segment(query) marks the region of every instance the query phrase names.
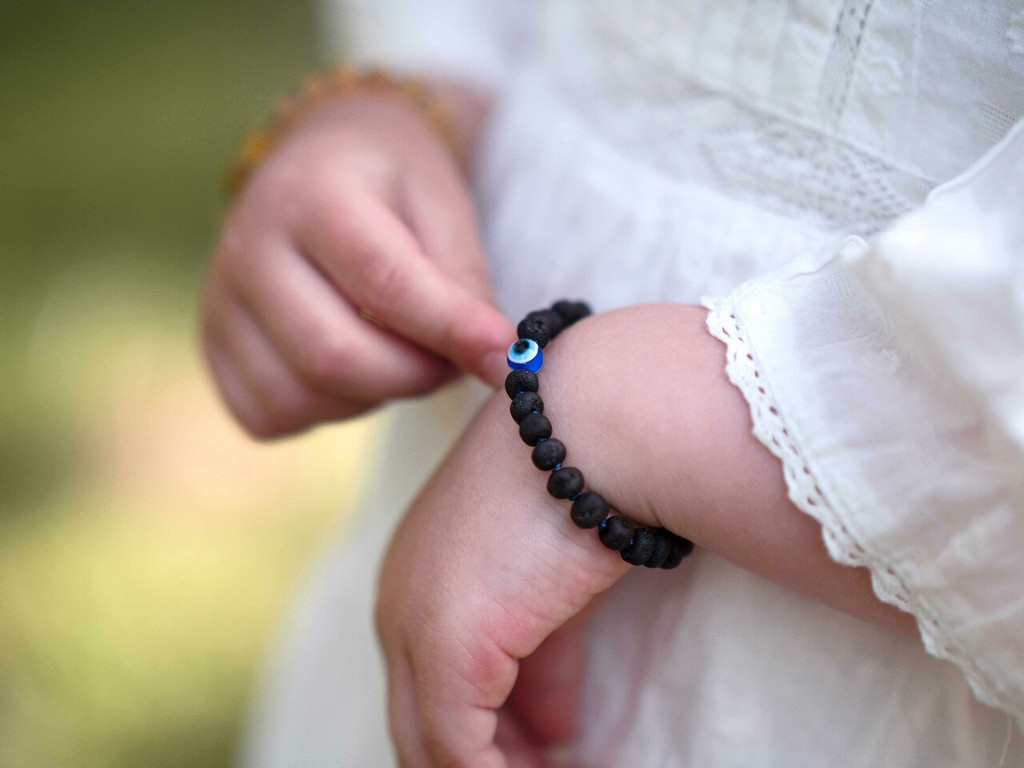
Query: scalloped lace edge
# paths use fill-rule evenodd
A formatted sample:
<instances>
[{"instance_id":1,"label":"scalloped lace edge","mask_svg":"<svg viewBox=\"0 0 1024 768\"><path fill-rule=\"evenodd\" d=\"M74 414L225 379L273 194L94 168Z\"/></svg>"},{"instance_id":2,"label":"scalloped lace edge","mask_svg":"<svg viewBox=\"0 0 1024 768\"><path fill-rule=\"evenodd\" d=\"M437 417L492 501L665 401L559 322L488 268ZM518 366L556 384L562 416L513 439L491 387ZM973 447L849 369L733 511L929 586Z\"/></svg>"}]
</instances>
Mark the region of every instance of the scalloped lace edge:
<instances>
[{"instance_id":1,"label":"scalloped lace edge","mask_svg":"<svg viewBox=\"0 0 1024 768\"><path fill-rule=\"evenodd\" d=\"M770 384L763 375L729 300L704 299L702 305L709 310L706 326L711 335L723 343L727 350L726 374L749 404L754 436L781 461L790 499L798 508L821 524L823 537L831 558L842 564L869 569L877 598L914 616L926 650L930 655L954 663L965 676L976 697L982 702L1016 716L1024 724L1024 715L1017 712L1014 703L993 683L994 675L977 663L939 620L929 606L917 598L894 568L860 541L840 512L829 500L805 457L801 447L793 437L771 391Z\"/></svg>"}]
</instances>

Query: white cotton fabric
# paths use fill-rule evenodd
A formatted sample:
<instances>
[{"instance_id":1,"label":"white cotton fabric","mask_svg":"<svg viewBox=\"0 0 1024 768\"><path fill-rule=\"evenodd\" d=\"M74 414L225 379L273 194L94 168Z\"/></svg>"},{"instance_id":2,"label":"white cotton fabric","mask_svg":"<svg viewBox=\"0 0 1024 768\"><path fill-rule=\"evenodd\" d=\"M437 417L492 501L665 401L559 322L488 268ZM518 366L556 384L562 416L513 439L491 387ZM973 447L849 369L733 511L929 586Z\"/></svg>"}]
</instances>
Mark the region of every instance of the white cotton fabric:
<instances>
[{"instance_id":1,"label":"white cotton fabric","mask_svg":"<svg viewBox=\"0 0 1024 768\"><path fill-rule=\"evenodd\" d=\"M730 375L753 404L757 435L785 461L793 502L823 523L830 552L839 561L871 568L878 596L915 614L929 652L957 663L980 698L1024 720L1024 600L1020 543L1024 538L1024 176L1024 127L1021 123L1006 140L960 179L934 192L923 207L881 234L871 245L854 238L821 262L793 265L780 274L754 280L713 306L708 327L730 347Z\"/></svg>"},{"instance_id":2,"label":"white cotton fabric","mask_svg":"<svg viewBox=\"0 0 1024 768\"><path fill-rule=\"evenodd\" d=\"M335 57L358 65L386 67L390 70L411 75L458 79L485 91L496 91L506 85L513 72L516 61L524 57L532 43L533 12L529 10L535 0L480 2L476 0L387 0L380 2L365 0L349 3L328 1L320 3L324 22L321 29L324 48Z\"/></svg>"},{"instance_id":3,"label":"white cotton fabric","mask_svg":"<svg viewBox=\"0 0 1024 768\"><path fill-rule=\"evenodd\" d=\"M902 638L824 607L700 551L676 573L631 573L615 588L594 622L580 739L570 752L588 766L1024 766L1024 375L1024 129L1011 130L1024 113L1024 11L1018 3L890 0L553 0L528 3L443 0L339 0L336 8L360 19L351 42L359 59L461 77L496 92L496 112L482 148L477 183L486 243L498 297L511 318L565 295L585 297L599 310L647 301L708 302L710 330L728 346L730 376L751 404L755 433L781 460L794 503L821 522L830 553L842 563L870 567L879 596L915 614L922 638ZM333 548L316 573L284 640L248 741L246 766L392 765L383 727L383 676L372 650L367 579L392 524L462 417L439 417L430 403L404 407L392 424L408 484L396 483L393 463L359 523L379 533L353 531Z\"/></svg>"}]
</instances>

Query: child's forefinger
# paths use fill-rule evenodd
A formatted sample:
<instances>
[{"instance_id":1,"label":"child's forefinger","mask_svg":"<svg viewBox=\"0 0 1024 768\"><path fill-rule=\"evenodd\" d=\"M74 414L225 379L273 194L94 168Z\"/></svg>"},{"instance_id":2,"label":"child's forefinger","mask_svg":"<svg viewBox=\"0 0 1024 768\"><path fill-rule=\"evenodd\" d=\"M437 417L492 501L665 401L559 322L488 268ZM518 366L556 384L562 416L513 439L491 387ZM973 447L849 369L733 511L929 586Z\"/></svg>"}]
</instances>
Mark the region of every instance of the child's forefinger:
<instances>
[{"instance_id":1,"label":"child's forefinger","mask_svg":"<svg viewBox=\"0 0 1024 768\"><path fill-rule=\"evenodd\" d=\"M360 315L357 310L304 255L285 245L266 258L252 259L250 273L238 281L245 302L257 316L278 349L298 377L315 389L341 402L371 405L395 398L417 395L431 391L457 373L450 363Z\"/></svg>"},{"instance_id":2,"label":"child's forefinger","mask_svg":"<svg viewBox=\"0 0 1024 768\"><path fill-rule=\"evenodd\" d=\"M399 335L452 362L461 369L497 385L501 369L495 370L492 363L515 337L512 325L487 301L474 295L425 256L414 236L396 215L379 200L364 196L350 202L344 213L330 218L313 218L298 235L300 245L318 264L353 305Z\"/></svg>"}]
</instances>

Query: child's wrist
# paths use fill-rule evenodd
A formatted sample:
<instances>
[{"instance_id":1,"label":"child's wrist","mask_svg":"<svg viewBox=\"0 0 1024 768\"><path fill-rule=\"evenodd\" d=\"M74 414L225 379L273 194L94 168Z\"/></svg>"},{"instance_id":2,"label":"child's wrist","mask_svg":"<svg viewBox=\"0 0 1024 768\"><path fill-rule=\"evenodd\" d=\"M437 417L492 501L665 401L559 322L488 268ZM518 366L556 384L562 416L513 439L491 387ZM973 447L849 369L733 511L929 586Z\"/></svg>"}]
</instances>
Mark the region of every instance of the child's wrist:
<instances>
[{"instance_id":1,"label":"child's wrist","mask_svg":"<svg viewBox=\"0 0 1024 768\"><path fill-rule=\"evenodd\" d=\"M259 127L246 136L236 158L226 173L226 187L229 197L233 197L256 168L290 135L314 115L340 101L363 97L369 97L394 103L412 111L448 150L464 172L469 166L473 148L487 108L486 99L467 88L449 83L437 83L423 79L395 77L380 69L358 69L342 64L329 71L310 75L296 93L280 101L271 116Z\"/></svg>"},{"instance_id":2,"label":"child's wrist","mask_svg":"<svg viewBox=\"0 0 1024 768\"><path fill-rule=\"evenodd\" d=\"M531 312L517 325L518 339L508 350L508 365L512 369L505 382L505 391L511 399L510 414L519 427L520 439L533 448L531 460L538 469L550 472L546 485L548 493L555 498L567 500L571 505L571 520L581 529L596 528L599 540L608 549L618 552L623 560L632 565L668 569L676 568L693 549L692 542L659 526L639 525L620 509L611 504L587 479L586 475L568 455L565 443L553 436L554 427L545 410L543 397L538 393L544 361L543 349L564 331L590 315L591 309L584 303L561 300L548 309ZM602 337L602 352L609 352L610 340L606 335Z\"/></svg>"},{"instance_id":3,"label":"child's wrist","mask_svg":"<svg viewBox=\"0 0 1024 768\"><path fill-rule=\"evenodd\" d=\"M834 563L827 553L819 524L790 503L780 462L753 436L748 403L725 374L725 348L705 330L706 311L698 307L675 305L643 305L604 314L577 325L558 338L544 362L545 412L558 424L573 463L582 468L592 486L637 523L663 527L752 572L850 614L901 631L913 631L913 619L874 598L868 572Z\"/></svg>"},{"instance_id":4,"label":"child's wrist","mask_svg":"<svg viewBox=\"0 0 1024 768\"><path fill-rule=\"evenodd\" d=\"M681 305L644 305L596 315L566 331L554 344L544 363L545 411L550 413L571 452L569 462L585 471L589 484L639 524L664 527L686 537L702 536L703 518L721 502L726 468L712 466L715 461L733 461L730 439L721 439L726 435L750 436L745 403L725 377L722 346L705 332L705 309Z\"/></svg>"}]
</instances>

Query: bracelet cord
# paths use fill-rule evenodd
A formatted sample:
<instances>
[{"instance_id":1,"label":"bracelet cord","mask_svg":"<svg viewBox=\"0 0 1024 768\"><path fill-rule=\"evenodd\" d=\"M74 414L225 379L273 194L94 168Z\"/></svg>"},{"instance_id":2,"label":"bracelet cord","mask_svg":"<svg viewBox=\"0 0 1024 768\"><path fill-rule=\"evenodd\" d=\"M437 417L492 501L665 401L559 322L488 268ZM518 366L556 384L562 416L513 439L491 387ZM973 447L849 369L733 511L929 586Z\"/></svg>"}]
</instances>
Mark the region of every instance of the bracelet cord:
<instances>
[{"instance_id":1,"label":"bracelet cord","mask_svg":"<svg viewBox=\"0 0 1024 768\"><path fill-rule=\"evenodd\" d=\"M555 498L572 501L570 518L581 529L597 528L599 539L606 548L619 552L624 561L633 565L665 569L676 568L694 549L693 542L666 529L650 529L638 526L614 510L598 492L586 489L584 475L578 468L563 465L568 451L562 441L552 437L552 425L544 413L544 403L539 393L539 372L543 364L543 348L564 329L592 313L586 303L563 300L556 302L550 309L531 312L517 325L518 340L510 346L507 359L511 370L505 381L505 391L511 400L510 412L523 442L533 447L532 460L537 469L550 472L547 483L548 493Z\"/></svg>"}]
</instances>

